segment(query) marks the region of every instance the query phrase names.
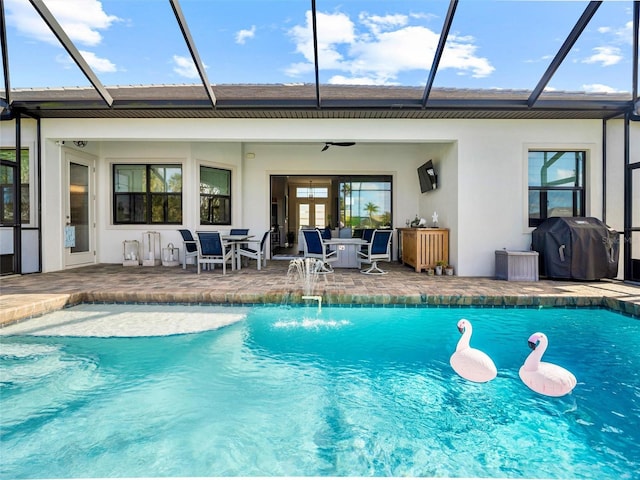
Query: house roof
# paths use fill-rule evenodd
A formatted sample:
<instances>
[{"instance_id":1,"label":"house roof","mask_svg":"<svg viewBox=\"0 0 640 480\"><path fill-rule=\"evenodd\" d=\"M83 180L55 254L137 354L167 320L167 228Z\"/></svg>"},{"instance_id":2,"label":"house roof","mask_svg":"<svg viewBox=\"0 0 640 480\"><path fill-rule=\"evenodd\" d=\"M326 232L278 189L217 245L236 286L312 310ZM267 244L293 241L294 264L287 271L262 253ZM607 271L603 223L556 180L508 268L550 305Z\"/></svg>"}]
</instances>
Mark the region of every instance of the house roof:
<instances>
[{"instance_id":1,"label":"house roof","mask_svg":"<svg viewBox=\"0 0 640 480\"><path fill-rule=\"evenodd\" d=\"M483 90L432 88L426 107L422 103L423 88L413 87L321 85L320 89L321 107L317 106L315 85L309 84L273 85L213 85L216 96L216 106L212 105L201 85L162 85L106 87L113 99L112 106L107 106L93 88L25 89L12 91L12 107L33 116L43 118L398 118L421 119L455 118L502 119L599 119L616 117L633 108L633 104L625 94L571 92L544 92L531 108L527 102L531 92L522 90Z\"/></svg>"}]
</instances>

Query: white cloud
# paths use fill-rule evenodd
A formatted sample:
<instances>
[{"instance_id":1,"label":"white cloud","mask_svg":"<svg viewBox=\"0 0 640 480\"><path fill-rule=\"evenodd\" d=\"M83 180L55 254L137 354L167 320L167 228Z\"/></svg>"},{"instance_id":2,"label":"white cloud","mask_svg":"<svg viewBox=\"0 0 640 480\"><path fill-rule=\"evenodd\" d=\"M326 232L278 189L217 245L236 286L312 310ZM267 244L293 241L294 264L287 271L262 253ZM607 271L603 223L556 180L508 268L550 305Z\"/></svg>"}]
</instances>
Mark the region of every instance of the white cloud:
<instances>
[{"instance_id":1,"label":"white cloud","mask_svg":"<svg viewBox=\"0 0 640 480\"><path fill-rule=\"evenodd\" d=\"M335 75L329 79L328 84L345 85L380 85L379 81L373 78L361 77L346 77L342 75Z\"/></svg>"},{"instance_id":2,"label":"white cloud","mask_svg":"<svg viewBox=\"0 0 640 480\"><path fill-rule=\"evenodd\" d=\"M97 0L46 0L45 4L73 42L89 46L98 45L102 40L101 30L106 30L115 22L121 20L117 17L105 14L101 2ZM58 41L30 3L24 0L6 0L7 21L17 29L20 34L33 39L59 45Z\"/></svg>"},{"instance_id":3,"label":"white cloud","mask_svg":"<svg viewBox=\"0 0 640 480\"><path fill-rule=\"evenodd\" d=\"M175 65L173 71L179 75L191 79L195 79L199 78L199 74L195 65L192 58L182 56L174 55L172 58Z\"/></svg>"},{"instance_id":4,"label":"white cloud","mask_svg":"<svg viewBox=\"0 0 640 480\"><path fill-rule=\"evenodd\" d=\"M287 67L285 72L288 76L295 77L301 76L309 73L314 71L314 64L306 62L301 62L292 64Z\"/></svg>"},{"instance_id":5,"label":"white cloud","mask_svg":"<svg viewBox=\"0 0 640 480\"><path fill-rule=\"evenodd\" d=\"M543 62L547 62L552 59L553 59L553 55L542 55L541 57L537 58L530 59L526 59L522 62L532 64Z\"/></svg>"},{"instance_id":6,"label":"white cloud","mask_svg":"<svg viewBox=\"0 0 640 480\"><path fill-rule=\"evenodd\" d=\"M46 41L50 43L58 44L57 40L51 31L41 19L35 10L29 2L21 0L5 0L6 18L8 24L14 26L21 35L42 41Z\"/></svg>"},{"instance_id":7,"label":"white cloud","mask_svg":"<svg viewBox=\"0 0 640 480\"><path fill-rule=\"evenodd\" d=\"M410 13L409 16L414 19L418 19L430 21L439 19L438 18L438 16L434 14L428 13Z\"/></svg>"},{"instance_id":8,"label":"white cloud","mask_svg":"<svg viewBox=\"0 0 640 480\"><path fill-rule=\"evenodd\" d=\"M594 93L619 93L620 91L606 85L600 84L585 84L581 86L585 92Z\"/></svg>"},{"instance_id":9,"label":"white cloud","mask_svg":"<svg viewBox=\"0 0 640 480\"><path fill-rule=\"evenodd\" d=\"M609 66L614 65L620 62L623 58L620 52L620 49L616 47L605 46L603 47L595 47L593 50L596 52L592 55L582 60L584 64L585 63L591 64L595 63L599 63L603 66Z\"/></svg>"},{"instance_id":10,"label":"white cloud","mask_svg":"<svg viewBox=\"0 0 640 480\"><path fill-rule=\"evenodd\" d=\"M379 79L379 83L388 83L397 77L399 73L405 70L427 70L430 66L438 39L437 34L423 27L406 27L401 29L379 34L374 41L358 41L351 48L350 52L353 56L354 60L351 65L350 69L353 75L361 75L365 73L369 76Z\"/></svg>"},{"instance_id":11,"label":"white cloud","mask_svg":"<svg viewBox=\"0 0 640 480\"><path fill-rule=\"evenodd\" d=\"M98 73L112 73L118 71L117 66L107 59L97 57L95 53L81 50L80 53L92 70ZM73 69L78 68L71 57L65 52L56 56L56 62L66 69Z\"/></svg>"},{"instance_id":12,"label":"white cloud","mask_svg":"<svg viewBox=\"0 0 640 480\"><path fill-rule=\"evenodd\" d=\"M488 59L476 55L477 46L470 43L462 43L458 41L453 36L446 44L440 64L440 68L450 68L459 70L460 74L470 72L472 77L479 78L483 78L492 74L495 69L490 63Z\"/></svg>"},{"instance_id":13,"label":"white cloud","mask_svg":"<svg viewBox=\"0 0 640 480\"><path fill-rule=\"evenodd\" d=\"M412 25L411 21L420 17L413 15L391 15L379 16L360 13L356 23L345 13L317 13L319 66L325 71L338 71L330 78L330 83L361 84L396 84L398 75L406 71L424 70L425 74L430 68L440 35L423 25ZM473 37L450 35L440 63L440 69L451 68L462 74L485 78L493 72L494 68L487 59L477 55ZM287 74L295 76L313 71L314 65L311 13L307 12L306 23L292 28L289 33L296 46L296 51L302 55L306 61L293 64L288 67Z\"/></svg>"},{"instance_id":14,"label":"white cloud","mask_svg":"<svg viewBox=\"0 0 640 480\"><path fill-rule=\"evenodd\" d=\"M371 30L374 35L376 35L383 31L388 31L408 25L408 16L400 14L380 16L376 15L369 15L365 13L360 13L359 18L360 22Z\"/></svg>"},{"instance_id":15,"label":"white cloud","mask_svg":"<svg viewBox=\"0 0 640 480\"><path fill-rule=\"evenodd\" d=\"M65 52L65 53L58 54L55 59L55 61L63 67L63 68L68 70L73 68L77 68L76 64L75 63L71 57Z\"/></svg>"},{"instance_id":16,"label":"white cloud","mask_svg":"<svg viewBox=\"0 0 640 480\"><path fill-rule=\"evenodd\" d=\"M107 59L98 57L92 52L84 51L80 51L80 52L85 60L94 71L100 73L111 73L117 71L116 65Z\"/></svg>"},{"instance_id":17,"label":"white cloud","mask_svg":"<svg viewBox=\"0 0 640 480\"><path fill-rule=\"evenodd\" d=\"M318 50L319 60L323 69L335 69L342 70L346 67L343 62L343 55L338 51L338 47L351 44L355 39L354 25L347 15L341 13L335 14L325 14L318 11L316 17L318 29ZM289 32L296 46L296 52L301 53L307 63L300 62L290 65L286 71L289 76L297 76L314 70L314 58L311 11L306 13L306 24L294 26Z\"/></svg>"},{"instance_id":18,"label":"white cloud","mask_svg":"<svg viewBox=\"0 0 640 480\"><path fill-rule=\"evenodd\" d=\"M102 37L100 30L107 30L115 21L121 21L118 17L105 14L100 1L94 0L46 0L46 5L73 43L89 46L95 46L101 43ZM22 0L5 0L8 23L12 24L21 35L34 40L48 43L63 48L60 42L54 35L30 3ZM98 57L95 53L84 50L79 50L88 65L97 73L111 73L118 70L115 64L108 59ZM66 54L57 54L55 60L66 69L76 68L75 64L70 56Z\"/></svg>"},{"instance_id":19,"label":"white cloud","mask_svg":"<svg viewBox=\"0 0 640 480\"><path fill-rule=\"evenodd\" d=\"M237 32L236 35L235 39L236 43L241 44L245 44L246 40L248 39L252 39L255 37L256 27L254 24L250 29L243 29Z\"/></svg>"},{"instance_id":20,"label":"white cloud","mask_svg":"<svg viewBox=\"0 0 640 480\"><path fill-rule=\"evenodd\" d=\"M623 27L616 30L615 35L618 39L624 43L632 45L633 43L633 21L628 21Z\"/></svg>"}]
</instances>

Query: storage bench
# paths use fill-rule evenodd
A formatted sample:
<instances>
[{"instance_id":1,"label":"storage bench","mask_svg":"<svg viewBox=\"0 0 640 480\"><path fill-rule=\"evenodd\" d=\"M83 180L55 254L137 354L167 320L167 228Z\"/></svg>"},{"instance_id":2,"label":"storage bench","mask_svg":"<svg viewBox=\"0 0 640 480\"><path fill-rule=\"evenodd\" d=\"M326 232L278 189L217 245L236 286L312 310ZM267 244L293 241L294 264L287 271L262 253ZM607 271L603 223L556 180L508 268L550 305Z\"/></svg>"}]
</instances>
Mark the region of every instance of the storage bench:
<instances>
[{"instance_id":1,"label":"storage bench","mask_svg":"<svg viewBox=\"0 0 640 480\"><path fill-rule=\"evenodd\" d=\"M539 281L538 258L538 252L534 251L521 251L495 250L495 275L497 279L511 281Z\"/></svg>"}]
</instances>

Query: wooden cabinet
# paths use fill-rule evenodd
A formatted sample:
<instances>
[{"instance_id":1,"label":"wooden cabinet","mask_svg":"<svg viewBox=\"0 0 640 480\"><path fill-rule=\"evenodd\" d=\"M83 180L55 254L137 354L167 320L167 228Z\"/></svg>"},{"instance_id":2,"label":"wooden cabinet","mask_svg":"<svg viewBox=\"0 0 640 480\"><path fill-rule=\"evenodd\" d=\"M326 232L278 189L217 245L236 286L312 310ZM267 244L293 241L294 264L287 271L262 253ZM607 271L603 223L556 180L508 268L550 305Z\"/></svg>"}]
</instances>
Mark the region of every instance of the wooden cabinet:
<instances>
[{"instance_id":1,"label":"wooden cabinet","mask_svg":"<svg viewBox=\"0 0 640 480\"><path fill-rule=\"evenodd\" d=\"M400 228L401 238L402 264L403 263L414 267L416 272L420 272L424 269L436 267L436 262L441 260L448 263L449 259L449 230L442 228Z\"/></svg>"}]
</instances>

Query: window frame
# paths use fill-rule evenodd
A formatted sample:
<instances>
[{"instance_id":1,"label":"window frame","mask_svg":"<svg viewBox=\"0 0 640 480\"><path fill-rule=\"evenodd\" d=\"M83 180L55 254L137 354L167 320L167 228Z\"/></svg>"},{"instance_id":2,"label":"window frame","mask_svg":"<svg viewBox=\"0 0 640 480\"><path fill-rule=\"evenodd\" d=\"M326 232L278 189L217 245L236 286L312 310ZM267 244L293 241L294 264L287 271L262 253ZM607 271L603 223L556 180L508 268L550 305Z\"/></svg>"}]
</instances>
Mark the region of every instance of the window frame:
<instances>
[{"instance_id":1,"label":"window frame","mask_svg":"<svg viewBox=\"0 0 640 480\"><path fill-rule=\"evenodd\" d=\"M35 212L37 209L37 189L33 187L36 185L35 168L33 153L35 148L31 145L24 145L19 148L23 156L20 163L22 168L26 165L28 178L26 183L22 183L22 172L17 170L19 188L18 199L21 203L21 211L22 217L19 222L4 222L3 214L0 214L0 221L4 226L13 225L19 225L24 228L35 228L37 223ZM2 163L11 168L17 166L16 156L17 150L15 146L0 146L0 150L14 152L13 160L7 159L2 159ZM24 218L25 214L27 218Z\"/></svg>"},{"instance_id":2,"label":"window frame","mask_svg":"<svg viewBox=\"0 0 640 480\"><path fill-rule=\"evenodd\" d=\"M586 215L587 166L589 155L588 149L578 148L537 148L529 147L527 151L525 175L527 191L526 204L527 225L531 228L535 228L548 218L548 206L549 194L555 192L572 192L572 213L571 217L581 217ZM531 154L534 153L546 153L581 154L581 158L576 160L576 169L578 172L575 177L575 181L573 186L552 186L534 185L530 183L529 172L529 168L531 161ZM531 194L538 191L539 211L539 218L533 218L531 215Z\"/></svg>"},{"instance_id":3,"label":"window frame","mask_svg":"<svg viewBox=\"0 0 640 480\"><path fill-rule=\"evenodd\" d=\"M112 225L181 225L184 217L184 194L183 190L184 182L184 165L179 162L164 162L142 163L137 162L127 163L112 163ZM140 192L132 191L118 192L116 188L117 176L117 169L120 167L144 167L145 177L146 175L144 190ZM154 167L161 168L176 168L180 170L180 188L179 192L169 192L165 191L161 192L152 191L151 185L152 179L152 172ZM131 221L118 220L118 197L129 197L129 204L135 204L141 200L143 204L144 221L136 221L134 217ZM179 204L179 219L175 221L169 221L169 212L170 204L172 199L177 199ZM162 199L161 204L163 213L161 221L154 221L154 205L157 205L157 199Z\"/></svg>"},{"instance_id":4,"label":"window frame","mask_svg":"<svg viewBox=\"0 0 640 480\"><path fill-rule=\"evenodd\" d=\"M233 211L233 169L224 167L204 164L198 164L198 217L199 225L204 226L228 226L232 225ZM228 194L218 194L202 193L202 169L206 169L218 171L226 173L228 177ZM226 216L219 221L203 219L202 212L202 203L204 199L210 199L212 204L217 200L223 202L225 206L224 210L227 212L228 216Z\"/></svg>"},{"instance_id":5,"label":"window frame","mask_svg":"<svg viewBox=\"0 0 640 480\"><path fill-rule=\"evenodd\" d=\"M379 216L385 217L389 221L382 224L393 225L393 211L394 179L392 175L384 174L370 175L363 175L356 174L352 175L340 175L336 176L338 191L338 217L340 222L355 229L372 227L361 222L356 223L354 219L358 217L361 221L363 217L357 215L353 216L354 206L353 202L348 205L346 201L347 193L343 190L345 184L349 184L348 195L351 198L355 198L355 192L388 192L389 210L381 212ZM354 184L389 184L389 189L374 188L354 189L350 186ZM362 202L360 201L354 203L361 209L363 208ZM376 228L381 228L382 226Z\"/></svg>"}]
</instances>

